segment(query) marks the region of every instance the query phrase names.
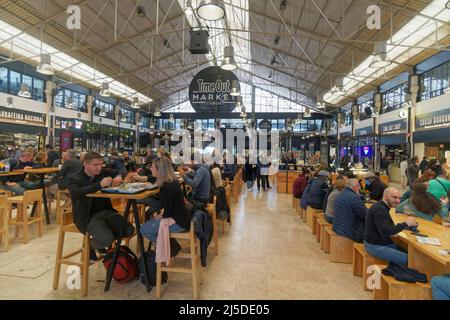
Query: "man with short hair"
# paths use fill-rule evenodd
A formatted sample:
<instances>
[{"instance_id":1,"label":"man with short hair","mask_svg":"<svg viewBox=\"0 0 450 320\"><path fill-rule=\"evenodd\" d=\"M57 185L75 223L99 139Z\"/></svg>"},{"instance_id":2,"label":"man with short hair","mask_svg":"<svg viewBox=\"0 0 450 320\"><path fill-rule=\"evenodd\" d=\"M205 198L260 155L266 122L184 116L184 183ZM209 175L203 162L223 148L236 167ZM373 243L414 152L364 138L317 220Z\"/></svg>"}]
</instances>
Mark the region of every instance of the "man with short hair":
<instances>
[{"instance_id":1,"label":"man with short hair","mask_svg":"<svg viewBox=\"0 0 450 320\"><path fill-rule=\"evenodd\" d=\"M406 170L406 173L408 181L408 186L412 191L413 184L417 179L418 177L420 168L419 167L419 160L417 156L414 156L411 160Z\"/></svg>"},{"instance_id":2,"label":"man with short hair","mask_svg":"<svg viewBox=\"0 0 450 320\"><path fill-rule=\"evenodd\" d=\"M350 179L346 182L346 186L336 198L334 207L333 230L336 234L361 243L363 242L364 228L364 222L366 218L367 210L360 195L359 196L360 185L357 179Z\"/></svg>"},{"instance_id":3,"label":"man with short hair","mask_svg":"<svg viewBox=\"0 0 450 320\"><path fill-rule=\"evenodd\" d=\"M381 200L383 195L384 190L386 189L386 185L373 173L369 173L364 177L365 181L365 187L370 193L370 199L377 201Z\"/></svg>"},{"instance_id":4,"label":"man with short hair","mask_svg":"<svg viewBox=\"0 0 450 320\"><path fill-rule=\"evenodd\" d=\"M25 180L26 174L22 174L18 175L13 175L0 178L2 182L1 188L12 192L16 195L23 195L26 189L31 189L36 185L31 183L27 183ZM33 161L33 150L28 149L23 151L21 155L18 159L9 159L10 169L11 172L19 170L27 169L31 169L36 165Z\"/></svg>"},{"instance_id":5,"label":"man with short hair","mask_svg":"<svg viewBox=\"0 0 450 320\"><path fill-rule=\"evenodd\" d=\"M102 156L95 152L88 152L84 157L83 169L78 173L70 176L68 185L73 205L73 220L80 232L84 234L87 232L92 236L91 245L92 249L103 249L110 246L112 242L120 237L128 237L132 235L134 231L134 227L119 214L114 210L110 199L106 198L95 198L87 197L88 194L97 192L103 188L121 185L122 179L119 175L114 179L110 177L104 177L100 174L102 169L103 161ZM91 251L91 260L96 260L95 251Z\"/></svg>"},{"instance_id":6,"label":"man with short hair","mask_svg":"<svg viewBox=\"0 0 450 320\"><path fill-rule=\"evenodd\" d=\"M318 174L317 178L314 178L311 184L308 183L306 187L305 191L308 195L307 204L306 205L318 210L322 210L325 197L328 191L329 187L327 180L329 176L329 172L321 170Z\"/></svg>"},{"instance_id":7,"label":"man with short hair","mask_svg":"<svg viewBox=\"0 0 450 320\"><path fill-rule=\"evenodd\" d=\"M408 255L404 250L393 243L391 237L410 227L415 227L418 225L414 217L407 217L405 222L401 223L395 225L390 215L390 209L398 206L400 202L400 194L398 190L392 187L388 187L384 192L382 200L374 204L368 211L366 219L364 237L365 250L372 256L385 261L393 261L400 265L407 266L408 262Z\"/></svg>"},{"instance_id":8,"label":"man with short hair","mask_svg":"<svg viewBox=\"0 0 450 320\"><path fill-rule=\"evenodd\" d=\"M47 144L46 147L47 154L48 156L47 163L47 167L52 167L53 163L60 158L60 157L59 153L55 150L51 144Z\"/></svg>"},{"instance_id":9,"label":"man with short hair","mask_svg":"<svg viewBox=\"0 0 450 320\"><path fill-rule=\"evenodd\" d=\"M427 157L425 155L419 165L419 167L421 175L424 173L427 168L429 162L428 161Z\"/></svg>"},{"instance_id":10,"label":"man with short hair","mask_svg":"<svg viewBox=\"0 0 450 320\"><path fill-rule=\"evenodd\" d=\"M187 171L184 167L180 168L180 175L188 185L192 187L192 193L190 199L198 201L206 205L210 199L211 185L211 181L210 170L208 166L204 164L196 164L191 160L190 171Z\"/></svg>"}]
</instances>

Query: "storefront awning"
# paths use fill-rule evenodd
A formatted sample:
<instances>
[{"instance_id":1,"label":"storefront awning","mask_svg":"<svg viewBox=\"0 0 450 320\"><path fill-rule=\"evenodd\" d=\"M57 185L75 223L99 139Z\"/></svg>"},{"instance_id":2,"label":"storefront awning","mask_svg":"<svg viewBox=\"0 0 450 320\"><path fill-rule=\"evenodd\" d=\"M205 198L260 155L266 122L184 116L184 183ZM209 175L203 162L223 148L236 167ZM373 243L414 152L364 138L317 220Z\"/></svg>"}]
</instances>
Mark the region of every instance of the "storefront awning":
<instances>
[{"instance_id":1,"label":"storefront awning","mask_svg":"<svg viewBox=\"0 0 450 320\"><path fill-rule=\"evenodd\" d=\"M414 140L413 138L414 143L439 143L450 142L450 127L446 127L442 128L429 130L423 130L414 132Z\"/></svg>"},{"instance_id":2,"label":"storefront awning","mask_svg":"<svg viewBox=\"0 0 450 320\"><path fill-rule=\"evenodd\" d=\"M385 135L380 136L380 140L379 144L382 145L399 145L406 144L406 135L404 134L400 134L396 135Z\"/></svg>"}]
</instances>

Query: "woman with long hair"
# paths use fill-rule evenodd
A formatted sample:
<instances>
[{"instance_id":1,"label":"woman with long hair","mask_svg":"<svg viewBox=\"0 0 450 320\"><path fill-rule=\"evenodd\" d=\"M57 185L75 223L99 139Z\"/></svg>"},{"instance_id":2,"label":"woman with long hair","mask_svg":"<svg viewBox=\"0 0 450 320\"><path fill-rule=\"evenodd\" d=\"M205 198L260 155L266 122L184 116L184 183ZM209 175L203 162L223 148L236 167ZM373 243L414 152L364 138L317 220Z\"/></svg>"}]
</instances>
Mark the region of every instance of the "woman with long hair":
<instances>
[{"instance_id":1,"label":"woman with long hair","mask_svg":"<svg viewBox=\"0 0 450 320\"><path fill-rule=\"evenodd\" d=\"M345 180L343 176L338 176L332 190L327 199L327 202L325 214L325 220L329 223L333 224L334 210L334 205L337 197L345 187L346 180Z\"/></svg>"},{"instance_id":2,"label":"woman with long hair","mask_svg":"<svg viewBox=\"0 0 450 320\"><path fill-rule=\"evenodd\" d=\"M434 197L427 191L427 185L424 183L415 183L410 198L400 204L396 209L397 212L402 213L409 213L429 221L433 221L437 223L441 223L441 217L448 215L448 207L447 203L439 201Z\"/></svg>"},{"instance_id":3,"label":"woman with long hair","mask_svg":"<svg viewBox=\"0 0 450 320\"><path fill-rule=\"evenodd\" d=\"M176 222L169 227L169 231L174 233L183 232L189 229L191 219L190 214L186 209L184 203L184 198L183 193L177 178L174 173L171 163L167 158L163 156L154 160L151 168L153 176L156 177L155 185L160 188L159 194L160 200L161 213L153 217L141 227L141 233L153 243L156 244L161 218L172 218Z\"/></svg>"}]
</instances>

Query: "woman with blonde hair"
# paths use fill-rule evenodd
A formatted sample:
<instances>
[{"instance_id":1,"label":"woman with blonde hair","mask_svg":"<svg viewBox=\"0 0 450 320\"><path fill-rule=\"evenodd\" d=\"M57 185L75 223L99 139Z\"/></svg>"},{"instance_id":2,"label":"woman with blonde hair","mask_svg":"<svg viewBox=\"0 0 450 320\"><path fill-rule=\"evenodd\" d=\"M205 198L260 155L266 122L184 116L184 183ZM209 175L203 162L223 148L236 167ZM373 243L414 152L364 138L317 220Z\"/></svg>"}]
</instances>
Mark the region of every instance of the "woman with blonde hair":
<instances>
[{"instance_id":1,"label":"woman with blonde hair","mask_svg":"<svg viewBox=\"0 0 450 320\"><path fill-rule=\"evenodd\" d=\"M184 198L182 190L175 175L170 161L165 156L154 160L151 168L153 176L156 177L155 185L159 187L160 207L163 212L147 221L141 228L141 233L153 243L156 244L161 218L171 218L176 222L169 227L169 231L174 233L183 232L189 229L191 219L190 214L186 209L184 203Z\"/></svg>"},{"instance_id":2,"label":"woman with blonde hair","mask_svg":"<svg viewBox=\"0 0 450 320\"><path fill-rule=\"evenodd\" d=\"M327 202L325 214L325 220L329 223L333 224L334 212L334 205L337 197L345 187L346 180L345 180L344 176L338 176L334 185L333 184L333 189L331 193L329 195L327 199Z\"/></svg>"}]
</instances>

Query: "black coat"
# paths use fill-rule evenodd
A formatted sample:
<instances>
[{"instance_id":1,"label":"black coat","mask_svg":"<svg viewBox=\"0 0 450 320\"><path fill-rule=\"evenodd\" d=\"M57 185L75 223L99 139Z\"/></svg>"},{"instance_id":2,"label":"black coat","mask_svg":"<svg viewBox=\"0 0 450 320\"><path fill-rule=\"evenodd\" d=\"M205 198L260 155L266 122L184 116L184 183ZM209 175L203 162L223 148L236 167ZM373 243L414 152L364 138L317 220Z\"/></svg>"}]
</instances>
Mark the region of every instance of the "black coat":
<instances>
[{"instance_id":1,"label":"black coat","mask_svg":"<svg viewBox=\"0 0 450 320\"><path fill-rule=\"evenodd\" d=\"M57 176L58 182L58 187L60 190L65 189L68 187L69 182L69 178L71 175L79 173L83 169L83 165L81 161L76 159L72 159L70 160L66 160L59 171Z\"/></svg>"},{"instance_id":2,"label":"black coat","mask_svg":"<svg viewBox=\"0 0 450 320\"><path fill-rule=\"evenodd\" d=\"M81 233L85 234L87 230L87 226L91 217L91 209L93 198L87 197L86 194L95 193L101 189L100 183L103 178L101 175L95 177L91 183L90 179L82 169L79 173L70 176L68 186L70 193L72 202L73 214L73 219L75 224ZM115 211L109 199L105 199L105 210Z\"/></svg>"},{"instance_id":3,"label":"black coat","mask_svg":"<svg viewBox=\"0 0 450 320\"><path fill-rule=\"evenodd\" d=\"M206 268L207 265L207 248L212 239L213 235L213 227L212 220L209 214L203 211L198 210L194 210L192 216L192 220L194 223L194 227L196 235L200 242L200 255L201 265Z\"/></svg>"}]
</instances>

